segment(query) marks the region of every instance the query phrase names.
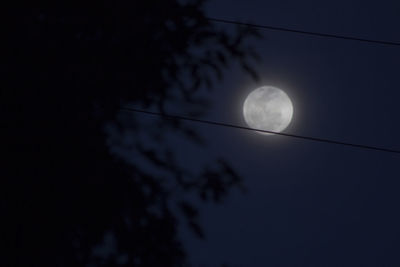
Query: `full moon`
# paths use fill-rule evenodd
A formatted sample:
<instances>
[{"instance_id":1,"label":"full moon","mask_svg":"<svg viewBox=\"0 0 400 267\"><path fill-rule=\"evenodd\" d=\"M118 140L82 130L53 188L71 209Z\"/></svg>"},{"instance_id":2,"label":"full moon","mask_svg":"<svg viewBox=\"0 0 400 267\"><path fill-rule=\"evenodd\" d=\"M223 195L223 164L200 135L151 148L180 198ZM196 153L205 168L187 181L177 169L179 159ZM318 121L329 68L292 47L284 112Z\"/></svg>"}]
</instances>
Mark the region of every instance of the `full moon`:
<instances>
[{"instance_id":1,"label":"full moon","mask_svg":"<svg viewBox=\"0 0 400 267\"><path fill-rule=\"evenodd\" d=\"M260 130L279 132L283 131L290 123L293 115L293 106L291 100L285 92L278 88L271 86L263 86L252 91L247 97L243 106L243 112L244 118L249 127ZM270 135L274 133L262 133Z\"/></svg>"}]
</instances>

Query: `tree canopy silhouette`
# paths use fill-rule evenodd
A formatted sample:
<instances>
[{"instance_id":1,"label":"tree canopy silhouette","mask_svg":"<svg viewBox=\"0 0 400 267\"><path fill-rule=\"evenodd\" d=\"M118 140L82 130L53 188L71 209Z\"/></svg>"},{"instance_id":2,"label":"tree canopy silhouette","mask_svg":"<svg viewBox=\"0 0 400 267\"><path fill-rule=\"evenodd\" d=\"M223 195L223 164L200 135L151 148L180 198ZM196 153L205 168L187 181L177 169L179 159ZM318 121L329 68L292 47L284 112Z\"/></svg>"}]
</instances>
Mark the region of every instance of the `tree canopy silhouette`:
<instances>
[{"instance_id":1,"label":"tree canopy silhouette","mask_svg":"<svg viewBox=\"0 0 400 267\"><path fill-rule=\"evenodd\" d=\"M240 186L241 179L224 159L214 159L199 171L187 170L176 158L174 150L165 139L165 132L173 132L200 144L203 139L179 120L157 121L150 127L131 114L121 113L120 106L134 104L164 112L172 106L192 115L206 110L205 91L223 76L224 69L233 61L238 61L246 72L257 78L250 66L250 59L257 56L245 42L250 36L258 36L257 31L242 26L230 33L218 29L205 18L202 8L205 1L152 0L146 1L60 1L51 5L10 9L7 18L7 50L2 65L6 83L1 92L1 108L4 136L2 150L7 159L2 169L1 188L1 217L5 223L1 230L1 239L7 249L0 260L2 266L180 266L186 265L184 248L176 235L180 213L197 236L205 236L197 221L198 211L192 203L183 197L183 193L196 196L205 201L221 201L232 186ZM105 242L106 250L102 252L101 247Z\"/></svg>"}]
</instances>

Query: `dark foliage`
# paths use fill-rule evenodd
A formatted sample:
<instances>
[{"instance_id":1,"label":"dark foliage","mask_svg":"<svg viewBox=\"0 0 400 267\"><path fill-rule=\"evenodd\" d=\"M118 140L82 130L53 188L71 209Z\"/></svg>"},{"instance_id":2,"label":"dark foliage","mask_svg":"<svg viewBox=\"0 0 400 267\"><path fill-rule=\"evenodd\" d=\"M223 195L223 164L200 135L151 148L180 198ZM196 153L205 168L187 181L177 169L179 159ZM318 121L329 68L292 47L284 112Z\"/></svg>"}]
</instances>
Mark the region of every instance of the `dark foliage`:
<instances>
[{"instance_id":1,"label":"dark foliage","mask_svg":"<svg viewBox=\"0 0 400 267\"><path fill-rule=\"evenodd\" d=\"M156 121L152 127L145 127L132 114L120 113L120 105L135 104L165 112L169 106L182 107L182 111L194 115L206 106L199 92L206 88L211 88L214 81L222 76L224 68L233 60L237 60L252 74L248 60L249 49L244 44L244 40L258 34L247 28L238 28L232 35L218 30L205 19L201 9L203 1L184 4L176 0L150 1L82 1L54 2L54 6L14 9L8 11L5 56L2 60L2 70L6 81L1 93L2 132L3 136L1 149L6 159L2 165L1 186L1 241L7 249L2 251L0 266L181 266L185 264L185 251L177 237L178 219L181 213L188 224L199 237L205 236L197 222L198 210L182 195L187 194L197 195L204 201L221 201L232 186L240 185L240 179L228 164L221 159L213 161L199 173L187 170L175 158L174 151L165 140L164 133L172 131L198 143L203 142L195 132L179 121ZM96 253L96 249L109 235L109 252ZM145 142L139 140L139 134L148 137Z\"/></svg>"}]
</instances>

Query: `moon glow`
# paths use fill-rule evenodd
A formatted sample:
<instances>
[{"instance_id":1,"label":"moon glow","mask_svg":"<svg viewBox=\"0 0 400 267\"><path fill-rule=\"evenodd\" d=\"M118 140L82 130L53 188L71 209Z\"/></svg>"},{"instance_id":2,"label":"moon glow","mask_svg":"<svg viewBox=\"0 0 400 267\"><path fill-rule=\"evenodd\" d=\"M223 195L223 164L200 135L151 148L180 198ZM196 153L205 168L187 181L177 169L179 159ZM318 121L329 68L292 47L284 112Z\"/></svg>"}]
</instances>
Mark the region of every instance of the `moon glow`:
<instances>
[{"instance_id":1,"label":"moon glow","mask_svg":"<svg viewBox=\"0 0 400 267\"><path fill-rule=\"evenodd\" d=\"M281 132L290 124L293 114L293 106L291 100L285 92L278 88L271 86L264 86L256 89L249 94L246 99L243 106L243 112L244 118L249 127L256 129L275 132ZM265 134L271 135L274 133L262 133Z\"/></svg>"}]
</instances>

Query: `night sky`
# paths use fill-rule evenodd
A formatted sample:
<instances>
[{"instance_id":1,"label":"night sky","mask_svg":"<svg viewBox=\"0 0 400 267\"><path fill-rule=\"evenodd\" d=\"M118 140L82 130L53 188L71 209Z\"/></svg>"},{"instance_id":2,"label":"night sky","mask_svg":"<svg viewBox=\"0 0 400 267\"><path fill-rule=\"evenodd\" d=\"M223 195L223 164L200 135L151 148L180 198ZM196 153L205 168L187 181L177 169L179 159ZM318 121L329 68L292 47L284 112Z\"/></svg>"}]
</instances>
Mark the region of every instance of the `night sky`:
<instances>
[{"instance_id":1,"label":"night sky","mask_svg":"<svg viewBox=\"0 0 400 267\"><path fill-rule=\"evenodd\" d=\"M198 266L214 266L221 262L237 266L399 266L400 232L400 216L398 210L400 201L399 156L395 154L294 139L282 136L264 136L254 132L229 128L191 124L206 137L208 146L190 160L197 162L209 155L223 155L243 177L248 192L234 191L222 205L202 205L201 219L206 231L206 240L198 240L186 231L181 232L189 251L190 259ZM285 132L348 142L398 149L400 130L398 115L400 92L398 86L400 51L397 47L261 30L264 38L254 43L263 60L256 66L262 80L254 82L237 67L227 71L224 80L213 94L213 107L204 118L212 120L246 126L242 114L242 102L250 91L262 85L274 85L286 91L294 104L294 118ZM303 30L391 41L400 41L398 30L400 5L395 1L294 1L221 0L208 2L207 13L210 17ZM181 155L191 153L186 146ZM219 26L228 29L234 26L225 24Z\"/></svg>"},{"instance_id":2,"label":"night sky","mask_svg":"<svg viewBox=\"0 0 400 267\"><path fill-rule=\"evenodd\" d=\"M262 39L242 39L260 55L260 60L250 63L259 76L258 82L239 62L247 57L234 52L252 51L242 47L236 50L229 45L236 36L235 25L213 22L216 28L233 35L216 33L196 6L182 6L179 1L114 1L75 3L70 10L66 6L16 9L9 20L10 43L4 67L8 90L2 91L6 142L4 151L9 163L4 164L5 175L1 174L1 216L7 224L0 231L1 240L8 249L0 266L165 266L221 267L312 266L400 266L400 190L399 170L400 154L294 138L281 135L268 136L249 130L186 121L178 122L164 117L128 111L128 107L246 127L242 109L246 97L253 89L268 85L278 87L287 93L294 106L293 120L283 133L400 150L399 83L400 46L378 44L259 29ZM209 0L204 9L207 17L314 32L388 41L399 42L400 1L313 1ZM208 92L203 84L208 76L197 69L217 72L223 68L223 79L212 78L213 90ZM227 67L213 57L219 50L229 57ZM209 102L189 102L195 90ZM189 114L199 106L206 113ZM180 94L184 95L177 101L168 95ZM236 172L242 180L243 188L239 187Z\"/></svg>"}]
</instances>

